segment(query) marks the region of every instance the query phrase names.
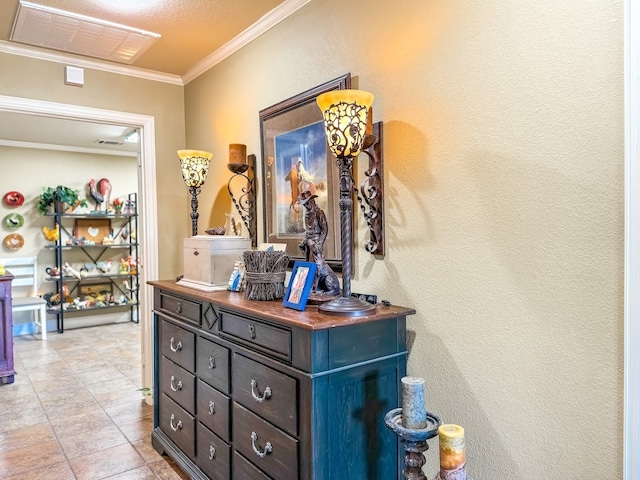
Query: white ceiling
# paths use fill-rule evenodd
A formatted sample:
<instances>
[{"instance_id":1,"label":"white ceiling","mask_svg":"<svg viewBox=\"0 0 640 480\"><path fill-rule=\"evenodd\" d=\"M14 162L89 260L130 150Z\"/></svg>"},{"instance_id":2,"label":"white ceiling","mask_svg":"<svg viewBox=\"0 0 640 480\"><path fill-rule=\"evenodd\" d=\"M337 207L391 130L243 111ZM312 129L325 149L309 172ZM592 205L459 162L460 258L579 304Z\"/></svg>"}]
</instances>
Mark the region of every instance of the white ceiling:
<instances>
[{"instance_id":1,"label":"white ceiling","mask_svg":"<svg viewBox=\"0 0 640 480\"><path fill-rule=\"evenodd\" d=\"M284 17L309 1L291 0L81 0L28 0L35 4L123 25L137 29L160 34L160 39L131 63L123 62L136 68L180 76L184 76L196 65L256 24L281 12ZM9 42L20 0L0 0L0 41Z\"/></svg>"},{"instance_id":2,"label":"white ceiling","mask_svg":"<svg viewBox=\"0 0 640 480\"><path fill-rule=\"evenodd\" d=\"M133 128L105 124L101 124L64 119L0 111L0 146L8 146L26 148L35 148L92 153L128 155L136 155L139 150L139 144L124 142L124 137L132 132ZM96 143L100 140L105 140L110 143ZM111 141L120 145L110 145Z\"/></svg>"}]
</instances>

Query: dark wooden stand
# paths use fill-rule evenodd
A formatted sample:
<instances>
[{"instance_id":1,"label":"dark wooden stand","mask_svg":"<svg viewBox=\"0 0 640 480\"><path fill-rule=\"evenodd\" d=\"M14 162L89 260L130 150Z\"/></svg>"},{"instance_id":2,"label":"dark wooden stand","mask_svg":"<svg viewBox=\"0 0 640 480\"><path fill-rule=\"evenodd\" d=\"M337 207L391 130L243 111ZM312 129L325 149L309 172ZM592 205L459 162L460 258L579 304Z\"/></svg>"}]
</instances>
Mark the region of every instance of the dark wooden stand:
<instances>
[{"instance_id":1,"label":"dark wooden stand","mask_svg":"<svg viewBox=\"0 0 640 480\"><path fill-rule=\"evenodd\" d=\"M9 384L13 383L16 372L14 368L13 347L13 334L12 313L11 290L11 283L14 277L8 273L0 277L0 385Z\"/></svg>"},{"instance_id":2,"label":"dark wooden stand","mask_svg":"<svg viewBox=\"0 0 640 480\"><path fill-rule=\"evenodd\" d=\"M410 429L402 426L402 409L398 408L388 412L385 417L385 425L390 429L400 438L405 451L404 460L406 468L402 471L404 480L428 480L422 469L426 461L423 454L428 448L427 440L438 434L438 428L441 424L440 419L427 411L427 426L423 429Z\"/></svg>"},{"instance_id":3,"label":"dark wooden stand","mask_svg":"<svg viewBox=\"0 0 640 480\"><path fill-rule=\"evenodd\" d=\"M400 379L406 374L406 316L416 312L410 308L377 305L367 316L347 318L320 314L315 306L301 312L283 307L282 301L247 301L242 293L224 291L208 293L164 281L154 283L155 373L155 426L151 442L157 451L167 453L192 478L222 480L394 479L401 480L402 448L399 439L384 426L384 414L387 408L400 402Z\"/></svg>"}]
</instances>

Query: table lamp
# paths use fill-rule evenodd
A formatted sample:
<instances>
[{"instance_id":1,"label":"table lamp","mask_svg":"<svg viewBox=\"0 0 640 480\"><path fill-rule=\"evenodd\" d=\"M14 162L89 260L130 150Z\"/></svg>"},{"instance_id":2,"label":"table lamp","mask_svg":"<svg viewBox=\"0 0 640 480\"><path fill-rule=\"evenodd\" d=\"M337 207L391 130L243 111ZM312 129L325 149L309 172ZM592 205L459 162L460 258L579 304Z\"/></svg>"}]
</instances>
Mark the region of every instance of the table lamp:
<instances>
[{"instance_id":1,"label":"table lamp","mask_svg":"<svg viewBox=\"0 0 640 480\"><path fill-rule=\"evenodd\" d=\"M202 185L205 183L207 177L209 165L212 154L209 152L197 150L178 150L177 153L180 159L180 164L184 182L189 187L189 191L192 195L191 204L192 211L190 215L192 222L192 236L196 236L198 231L198 206L197 195L200 194Z\"/></svg>"},{"instance_id":2,"label":"table lamp","mask_svg":"<svg viewBox=\"0 0 640 480\"><path fill-rule=\"evenodd\" d=\"M376 308L374 305L351 296L352 254L353 246L352 233L353 211L353 191L352 168L353 160L361 152L367 126L367 116L373 100L373 94L365 91L345 89L326 92L317 97L317 103L323 113L325 131L330 151L336 156L340 174L339 187L340 195L341 243L342 273L342 295L336 299L322 304L317 308L324 313L347 316L355 316L366 315Z\"/></svg>"}]
</instances>

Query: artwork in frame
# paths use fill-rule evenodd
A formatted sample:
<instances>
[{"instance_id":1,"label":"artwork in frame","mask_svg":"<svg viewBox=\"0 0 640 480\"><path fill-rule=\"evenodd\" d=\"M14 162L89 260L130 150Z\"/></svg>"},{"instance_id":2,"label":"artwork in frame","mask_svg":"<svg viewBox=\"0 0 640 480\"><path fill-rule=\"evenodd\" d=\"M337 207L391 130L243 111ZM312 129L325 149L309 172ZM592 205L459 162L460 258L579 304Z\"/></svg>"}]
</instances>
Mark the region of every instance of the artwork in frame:
<instances>
[{"instance_id":1,"label":"artwork in frame","mask_svg":"<svg viewBox=\"0 0 640 480\"><path fill-rule=\"evenodd\" d=\"M283 304L284 306L298 310L305 310L308 297L313 284L316 268L316 264L310 262L296 261L293 266L289 284L285 293Z\"/></svg>"},{"instance_id":2,"label":"artwork in frame","mask_svg":"<svg viewBox=\"0 0 640 480\"><path fill-rule=\"evenodd\" d=\"M262 157L262 180L264 200L264 242L285 244L291 264L297 260L306 260L299 246L305 235L304 206L297 203L302 189L309 187L317 197L316 202L325 213L330 228L323 249L324 257L334 270L341 270L339 191L339 173L334 164L335 159L328 149L324 130L322 113L316 103L317 95L328 91L351 88L351 74L346 74L340 77L313 88L261 111L260 118Z\"/></svg>"},{"instance_id":3,"label":"artwork in frame","mask_svg":"<svg viewBox=\"0 0 640 480\"><path fill-rule=\"evenodd\" d=\"M102 284L86 284L80 285L79 290L79 296L84 297L90 296L94 298L108 301L112 296L113 292L112 288L112 284L108 283Z\"/></svg>"},{"instance_id":4,"label":"artwork in frame","mask_svg":"<svg viewBox=\"0 0 640 480\"><path fill-rule=\"evenodd\" d=\"M85 239L85 241L92 241L97 244L101 244L105 238L110 237L113 232L110 219L98 218L91 218L87 219L76 219L73 234L77 239Z\"/></svg>"}]
</instances>

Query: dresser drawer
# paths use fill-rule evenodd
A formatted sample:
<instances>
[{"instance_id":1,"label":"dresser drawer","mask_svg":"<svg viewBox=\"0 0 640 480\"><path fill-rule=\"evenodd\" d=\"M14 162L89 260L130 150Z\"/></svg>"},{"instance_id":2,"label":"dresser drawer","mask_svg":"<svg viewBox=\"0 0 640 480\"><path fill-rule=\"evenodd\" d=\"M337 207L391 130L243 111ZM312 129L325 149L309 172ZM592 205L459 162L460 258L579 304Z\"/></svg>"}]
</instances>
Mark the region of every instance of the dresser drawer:
<instances>
[{"instance_id":1,"label":"dresser drawer","mask_svg":"<svg viewBox=\"0 0 640 480\"><path fill-rule=\"evenodd\" d=\"M275 479L298 479L298 442L293 438L238 404L234 402L233 411L233 430L234 448L259 468Z\"/></svg>"},{"instance_id":2,"label":"dresser drawer","mask_svg":"<svg viewBox=\"0 0 640 480\"><path fill-rule=\"evenodd\" d=\"M222 440L200 423L197 424L197 454L196 463L205 474L214 480L229 480L230 466L230 447Z\"/></svg>"},{"instance_id":3,"label":"dresser drawer","mask_svg":"<svg viewBox=\"0 0 640 480\"><path fill-rule=\"evenodd\" d=\"M198 380L197 391L197 419L201 422L225 441L229 441L230 405L230 398L200 380Z\"/></svg>"},{"instance_id":4,"label":"dresser drawer","mask_svg":"<svg viewBox=\"0 0 640 480\"><path fill-rule=\"evenodd\" d=\"M173 401L167 395L162 394L160 398L159 413L159 423L160 427L169 438L182 450L191 458L195 459L195 418Z\"/></svg>"},{"instance_id":5,"label":"dresser drawer","mask_svg":"<svg viewBox=\"0 0 640 480\"><path fill-rule=\"evenodd\" d=\"M202 316L202 304L198 302L186 299L164 292L160 292L158 309L162 312L178 318L196 325L200 325Z\"/></svg>"},{"instance_id":6,"label":"dresser drawer","mask_svg":"<svg viewBox=\"0 0 640 480\"><path fill-rule=\"evenodd\" d=\"M277 327L254 319L249 319L226 312L221 312L219 326L220 330L223 334L227 334L239 340L244 344L248 345L282 359L291 361L291 331L286 329Z\"/></svg>"},{"instance_id":7,"label":"dresser drawer","mask_svg":"<svg viewBox=\"0 0 640 480\"><path fill-rule=\"evenodd\" d=\"M241 355L234 354L232 383L235 400L292 435L297 436L297 423L298 419L297 410L297 380Z\"/></svg>"},{"instance_id":8,"label":"dresser drawer","mask_svg":"<svg viewBox=\"0 0 640 480\"><path fill-rule=\"evenodd\" d=\"M161 354L184 368L190 372L195 372L195 334L192 333L170 322L163 320L161 324L160 342L161 344Z\"/></svg>"},{"instance_id":9,"label":"dresser drawer","mask_svg":"<svg viewBox=\"0 0 640 480\"><path fill-rule=\"evenodd\" d=\"M164 356L161 361L160 372L160 383L161 391L167 395L186 410L192 414L195 412L195 376L169 360Z\"/></svg>"},{"instance_id":10,"label":"dresser drawer","mask_svg":"<svg viewBox=\"0 0 640 480\"><path fill-rule=\"evenodd\" d=\"M198 336L197 343L196 372L199 377L222 392L229 394L229 350L222 346Z\"/></svg>"},{"instance_id":11,"label":"dresser drawer","mask_svg":"<svg viewBox=\"0 0 640 480\"><path fill-rule=\"evenodd\" d=\"M236 480L272 480L253 465L241 455L237 452L235 452L233 458L233 479Z\"/></svg>"}]
</instances>

